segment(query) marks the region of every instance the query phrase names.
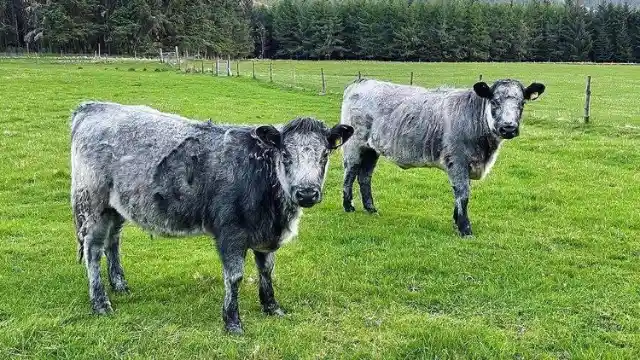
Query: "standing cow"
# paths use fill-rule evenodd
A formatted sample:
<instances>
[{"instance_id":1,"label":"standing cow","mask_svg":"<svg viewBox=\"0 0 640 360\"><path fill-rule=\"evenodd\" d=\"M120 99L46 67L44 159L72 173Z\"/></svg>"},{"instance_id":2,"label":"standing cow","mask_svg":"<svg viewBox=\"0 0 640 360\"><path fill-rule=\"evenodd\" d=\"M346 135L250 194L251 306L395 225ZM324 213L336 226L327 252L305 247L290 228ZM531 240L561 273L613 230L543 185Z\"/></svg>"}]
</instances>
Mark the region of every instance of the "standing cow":
<instances>
[{"instance_id":1,"label":"standing cow","mask_svg":"<svg viewBox=\"0 0 640 360\"><path fill-rule=\"evenodd\" d=\"M404 169L419 167L435 167L447 172L455 198L453 217L461 236L473 235L467 212L470 187L470 179L481 179L489 172L495 161L502 141L519 136L519 126L525 101L536 99L545 89L544 84L534 83L525 88L520 82L513 80L498 80L490 88L485 82L478 82L470 89L453 89L449 88L427 89L372 80L358 80L345 89L342 106L341 123L355 128L354 136L343 148L344 177L343 206L346 212L355 211L352 201L354 179L358 178L364 208L371 213L376 213L371 191L371 177L380 154Z\"/></svg>"},{"instance_id":2,"label":"standing cow","mask_svg":"<svg viewBox=\"0 0 640 360\"><path fill-rule=\"evenodd\" d=\"M111 306L100 277L100 261L102 253L106 253L109 280L114 292L128 292L119 254L120 232L126 219L149 231L169 236L208 234L213 236L223 265L225 292L222 315L227 331L242 333L237 298L247 250L252 248L260 277L259 296L264 313L272 315L284 314L274 297L271 279L275 250L296 235L302 207L308 208L320 202L330 152L346 141L353 133L353 127L346 125L337 125L329 130L322 122L311 118L298 118L279 128L269 125L256 127L223 125L195 122L175 115L162 113L147 107L94 102L81 104L72 115L71 165L72 169L71 199L78 240L79 262L84 256L88 277L90 300L95 313L110 313Z\"/></svg>"}]
</instances>

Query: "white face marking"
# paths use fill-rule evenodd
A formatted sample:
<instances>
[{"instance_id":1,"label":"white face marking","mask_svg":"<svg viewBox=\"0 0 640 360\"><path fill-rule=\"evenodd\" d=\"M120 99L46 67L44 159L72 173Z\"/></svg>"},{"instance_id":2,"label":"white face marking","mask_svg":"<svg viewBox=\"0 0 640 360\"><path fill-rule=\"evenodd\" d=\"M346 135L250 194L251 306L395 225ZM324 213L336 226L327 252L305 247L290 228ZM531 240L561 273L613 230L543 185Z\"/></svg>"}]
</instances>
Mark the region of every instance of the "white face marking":
<instances>
[{"instance_id":1,"label":"white face marking","mask_svg":"<svg viewBox=\"0 0 640 360\"><path fill-rule=\"evenodd\" d=\"M291 198L291 194L289 189L291 189L291 185L288 178L286 174L286 171L284 165L281 160L280 158L277 162L276 174L281 186L284 191L285 195L289 198Z\"/></svg>"},{"instance_id":2,"label":"white face marking","mask_svg":"<svg viewBox=\"0 0 640 360\"><path fill-rule=\"evenodd\" d=\"M485 108L485 118L487 122L487 124L491 131L495 131L495 119L493 118L492 111L491 103L488 101L486 101Z\"/></svg>"}]
</instances>

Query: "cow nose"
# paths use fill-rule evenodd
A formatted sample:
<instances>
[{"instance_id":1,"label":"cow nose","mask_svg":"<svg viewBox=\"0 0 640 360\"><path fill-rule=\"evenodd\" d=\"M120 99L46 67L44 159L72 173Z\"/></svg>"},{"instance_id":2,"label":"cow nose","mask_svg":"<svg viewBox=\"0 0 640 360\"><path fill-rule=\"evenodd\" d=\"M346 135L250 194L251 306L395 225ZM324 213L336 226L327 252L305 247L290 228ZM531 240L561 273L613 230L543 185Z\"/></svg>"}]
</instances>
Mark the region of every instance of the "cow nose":
<instances>
[{"instance_id":1,"label":"cow nose","mask_svg":"<svg viewBox=\"0 0 640 360\"><path fill-rule=\"evenodd\" d=\"M298 189L295 193L296 199L299 203L304 204L308 204L316 202L319 198L320 193L317 189L313 188L305 188L301 189Z\"/></svg>"},{"instance_id":2,"label":"cow nose","mask_svg":"<svg viewBox=\"0 0 640 360\"><path fill-rule=\"evenodd\" d=\"M508 138L511 138L518 134L517 133L518 128L517 125L511 124L506 124L502 126L501 126L499 130L500 134Z\"/></svg>"}]
</instances>

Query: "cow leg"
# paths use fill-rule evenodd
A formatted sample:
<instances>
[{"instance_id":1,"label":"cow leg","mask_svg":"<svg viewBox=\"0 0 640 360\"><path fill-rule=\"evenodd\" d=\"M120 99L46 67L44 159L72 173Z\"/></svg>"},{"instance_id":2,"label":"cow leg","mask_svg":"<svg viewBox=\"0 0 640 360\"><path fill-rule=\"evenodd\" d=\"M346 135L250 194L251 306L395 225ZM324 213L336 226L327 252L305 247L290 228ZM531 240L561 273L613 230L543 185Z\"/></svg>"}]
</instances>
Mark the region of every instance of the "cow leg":
<instances>
[{"instance_id":1,"label":"cow leg","mask_svg":"<svg viewBox=\"0 0 640 360\"><path fill-rule=\"evenodd\" d=\"M89 291L89 296L93 311L97 314L105 314L112 311L110 300L106 294L103 284L100 277L100 263L104 248L106 239L109 235L110 229L113 225L111 217L107 214L103 214L99 215L89 215L85 217L84 226L86 233L83 239L83 247L85 264L87 272Z\"/></svg>"},{"instance_id":2,"label":"cow leg","mask_svg":"<svg viewBox=\"0 0 640 360\"><path fill-rule=\"evenodd\" d=\"M225 324L225 328L228 332L239 334L243 333L238 304L238 295L239 287L243 277L245 255L246 253L246 238L240 238L242 232L230 230L226 232L227 236L223 235L218 238L218 248L221 258L223 266L223 273L225 289L225 293L222 311L222 317Z\"/></svg>"},{"instance_id":3,"label":"cow leg","mask_svg":"<svg viewBox=\"0 0 640 360\"><path fill-rule=\"evenodd\" d=\"M353 205L353 184L360 171L360 158L359 154L355 154L353 153L359 149L353 149L353 147L349 147L345 144L343 165L344 167L343 201L343 207L346 212L354 212L355 208Z\"/></svg>"},{"instance_id":4,"label":"cow leg","mask_svg":"<svg viewBox=\"0 0 640 360\"><path fill-rule=\"evenodd\" d=\"M122 216L113 210L112 212L113 222L113 226L107 239L105 250L107 261L109 281L112 288L115 292L124 293L128 292L128 286L125 277L120 258L120 234L125 221Z\"/></svg>"},{"instance_id":5,"label":"cow leg","mask_svg":"<svg viewBox=\"0 0 640 360\"><path fill-rule=\"evenodd\" d=\"M372 194L371 185L372 175L380 155L374 149L362 149L360 169L358 176L358 181L360 189L363 205L366 211L370 213L376 213L377 211L374 205Z\"/></svg>"},{"instance_id":6,"label":"cow leg","mask_svg":"<svg viewBox=\"0 0 640 360\"><path fill-rule=\"evenodd\" d=\"M275 298L272 283L272 273L275 261L275 252L265 253L254 251L255 260L260 279L259 286L259 296L263 311L264 312L269 315L274 315L283 316L284 314Z\"/></svg>"},{"instance_id":7,"label":"cow leg","mask_svg":"<svg viewBox=\"0 0 640 360\"><path fill-rule=\"evenodd\" d=\"M470 182L468 166L456 163L450 163L448 166L448 172L449 178L453 191L455 200L454 203L454 207L453 218L459 232L462 237L471 236L472 232L467 210L470 192Z\"/></svg>"}]
</instances>

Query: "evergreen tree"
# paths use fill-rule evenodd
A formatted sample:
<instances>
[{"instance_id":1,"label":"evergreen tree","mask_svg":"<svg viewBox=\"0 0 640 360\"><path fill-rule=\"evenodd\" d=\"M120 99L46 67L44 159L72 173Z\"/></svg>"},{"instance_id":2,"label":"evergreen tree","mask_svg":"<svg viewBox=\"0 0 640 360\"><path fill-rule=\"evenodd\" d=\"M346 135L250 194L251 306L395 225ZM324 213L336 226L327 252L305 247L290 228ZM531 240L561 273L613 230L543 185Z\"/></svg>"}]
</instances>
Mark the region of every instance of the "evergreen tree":
<instances>
[{"instance_id":1,"label":"evergreen tree","mask_svg":"<svg viewBox=\"0 0 640 360\"><path fill-rule=\"evenodd\" d=\"M317 59L331 59L333 54L341 58L345 50L342 46L343 42L342 37L343 30L342 23L336 8L332 4L329 0L314 0L310 5L308 13L310 21L309 26L310 35L307 40L310 56Z\"/></svg>"},{"instance_id":2,"label":"evergreen tree","mask_svg":"<svg viewBox=\"0 0 640 360\"><path fill-rule=\"evenodd\" d=\"M565 4L563 18L563 25L561 33L560 47L564 49L563 60L568 61L587 61L592 48L591 34L587 31L586 12L583 7L579 6L571 0L567 0Z\"/></svg>"},{"instance_id":3,"label":"evergreen tree","mask_svg":"<svg viewBox=\"0 0 640 360\"><path fill-rule=\"evenodd\" d=\"M640 10L636 9L630 15L628 21L628 28L631 45L632 60L637 63L640 63Z\"/></svg>"},{"instance_id":4,"label":"evergreen tree","mask_svg":"<svg viewBox=\"0 0 640 360\"><path fill-rule=\"evenodd\" d=\"M342 36L344 52L344 58L351 59L358 59L362 54L362 49L360 41L361 25L363 25L362 11L367 5L365 0L346 0L335 4L339 9L343 30Z\"/></svg>"},{"instance_id":5,"label":"evergreen tree","mask_svg":"<svg viewBox=\"0 0 640 360\"><path fill-rule=\"evenodd\" d=\"M613 61L618 62L627 62L631 60L631 41L627 27L628 17L630 12L628 6L613 6L610 2L608 6L611 17L609 33L613 55Z\"/></svg>"},{"instance_id":6,"label":"evergreen tree","mask_svg":"<svg viewBox=\"0 0 640 360\"><path fill-rule=\"evenodd\" d=\"M463 33L459 38L461 50L461 59L468 61L485 61L489 59L489 48L491 41L487 27L484 9L487 5L480 5L476 0L467 0L461 4L465 21L463 27Z\"/></svg>"},{"instance_id":7,"label":"evergreen tree","mask_svg":"<svg viewBox=\"0 0 640 360\"><path fill-rule=\"evenodd\" d=\"M513 19L512 13L509 6L501 5L496 5L491 8L487 15L487 24L500 24L503 26L491 26L490 28L489 35L491 42L489 49L489 58L493 61L507 61L510 57L510 48L517 34L515 33L512 27Z\"/></svg>"},{"instance_id":8,"label":"evergreen tree","mask_svg":"<svg viewBox=\"0 0 640 360\"><path fill-rule=\"evenodd\" d=\"M552 17L549 4L542 4L538 1L533 1L527 13L532 22L532 28L534 35L531 40L531 46L530 55L532 60L539 61L550 61L552 56L552 47L553 38Z\"/></svg>"},{"instance_id":9,"label":"evergreen tree","mask_svg":"<svg viewBox=\"0 0 640 360\"><path fill-rule=\"evenodd\" d=\"M413 4L399 8L400 13L399 18L398 29L394 31L393 42L399 45L396 49L396 54L395 58L402 60L414 60L418 58L418 54L422 47L422 40L420 37L420 31L418 15L422 6L420 3L414 2Z\"/></svg>"},{"instance_id":10,"label":"evergreen tree","mask_svg":"<svg viewBox=\"0 0 640 360\"><path fill-rule=\"evenodd\" d=\"M298 13L299 3L294 3L293 0L282 0L276 3L273 14L273 20L274 38L278 45L276 56L281 57L295 57L301 50L301 43L302 39L299 38L299 32Z\"/></svg>"},{"instance_id":11,"label":"evergreen tree","mask_svg":"<svg viewBox=\"0 0 640 360\"><path fill-rule=\"evenodd\" d=\"M612 46L608 30L610 26L610 22L609 18L610 16L608 7L604 5L599 5L596 13L596 17L594 20L594 30L595 32L592 36L594 40L593 60L597 62L607 62L612 60Z\"/></svg>"}]
</instances>

